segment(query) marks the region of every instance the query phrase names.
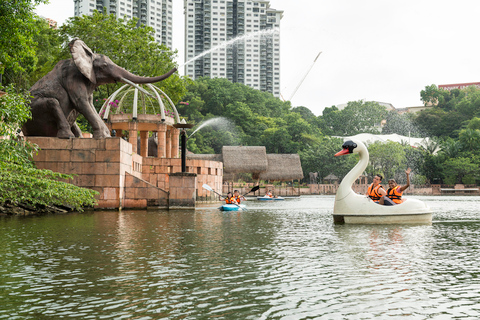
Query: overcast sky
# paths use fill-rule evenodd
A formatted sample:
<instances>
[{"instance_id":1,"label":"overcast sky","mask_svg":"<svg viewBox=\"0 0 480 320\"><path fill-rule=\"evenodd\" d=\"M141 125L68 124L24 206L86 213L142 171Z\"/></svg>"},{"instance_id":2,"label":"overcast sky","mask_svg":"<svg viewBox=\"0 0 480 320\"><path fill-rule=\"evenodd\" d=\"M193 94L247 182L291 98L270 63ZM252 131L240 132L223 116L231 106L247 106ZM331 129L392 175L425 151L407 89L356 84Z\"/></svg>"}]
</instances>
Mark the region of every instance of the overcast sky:
<instances>
[{"instance_id":1,"label":"overcast sky","mask_svg":"<svg viewBox=\"0 0 480 320\"><path fill-rule=\"evenodd\" d=\"M271 7L285 12L281 24L281 89L283 98L288 100L306 73L310 71L291 101L293 106L305 106L319 116L325 107L363 99L391 103L397 108L421 105L420 92L426 85L472 82L480 82L480 42L478 38L478 16L480 12L480 0L459 0L454 2L443 0L404 0L400 1L374 0L270 0ZM69 17L73 16L73 0L50 0L50 4L38 6L37 14L56 20L61 25ZM184 33L183 0L173 0L173 47L179 51L178 64L184 62ZM315 64L312 63L321 50L322 53Z\"/></svg>"}]
</instances>

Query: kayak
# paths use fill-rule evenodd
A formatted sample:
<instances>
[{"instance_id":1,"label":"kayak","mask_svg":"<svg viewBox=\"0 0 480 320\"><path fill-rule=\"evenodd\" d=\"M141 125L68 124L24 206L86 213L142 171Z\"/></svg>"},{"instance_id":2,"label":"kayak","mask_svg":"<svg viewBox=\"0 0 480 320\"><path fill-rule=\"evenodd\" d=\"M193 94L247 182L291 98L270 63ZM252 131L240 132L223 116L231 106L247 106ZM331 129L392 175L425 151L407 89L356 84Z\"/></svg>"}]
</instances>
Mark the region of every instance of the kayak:
<instances>
[{"instance_id":1,"label":"kayak","mask_svg":"<svg viewBox=\"0 0 480 320\"><path fill-rule=\"evenodd\" d=\"M218 208L222 211L239 211L246 210L246 206L242 204L238 205L234 204L225 204Z\"/></svg>"},{"instance_id":2,"label":"kayak","mask_svg":"<svg viewBox=\"0 0 480 320\"><path fill-rule=\"evenodd\" d=\"M257 200L267 201L276 200L284 200L285 198L279 196L277 197L261 196L263 197L257 197Z\"/></svg>"}]
</instances>

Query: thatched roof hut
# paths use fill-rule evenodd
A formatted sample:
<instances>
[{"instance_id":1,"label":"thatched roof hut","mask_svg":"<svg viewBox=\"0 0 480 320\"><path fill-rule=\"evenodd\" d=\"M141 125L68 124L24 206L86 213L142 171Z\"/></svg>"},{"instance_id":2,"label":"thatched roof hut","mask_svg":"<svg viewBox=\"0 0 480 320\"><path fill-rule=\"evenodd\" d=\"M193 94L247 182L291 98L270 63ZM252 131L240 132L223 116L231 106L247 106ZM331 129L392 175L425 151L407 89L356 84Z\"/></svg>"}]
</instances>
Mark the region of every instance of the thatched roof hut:
<instances>
[{"instance_id":1,"label":"thatched roof hut","mask_svg":"<svg viewBox=\"0 0 480 320\"><path fill-rule=\"evenodd\" d=\"M251 173L253 178L257 179L283 181L289 181L303 178L303 172L299 155L297 154L267 154L265 146L224 146L222 149L222 154L187 154L187 160L194 160L196 159L201 160L222 161L224 166L223 179L226 181L234 180L236 175L240 173Z\"/></svg>"},{"instance_id":2,"label":"thatched roof hut","mask_svg":"<svg viewBox=\"0 0 480 320\"><path fill-rule=\"evenodd\" d=\"M267 154L268 166L266 171L260 173L259 178L263 180L267 180L288 181L303 178L303 170L302 170L300 158L298 154Z\"/></svg>"},{"instance_id":3,"label":"thatched roof hut","mask_svg":"<svg viewBox=\"0 0 480 320\"><path fill-rule=\"evenodd\" d=\"M189 160L198 160L217 161L223 161L223 159L222 154L198 154L188 153L185 157Z\"/></svg>"},{"instance_id":4,"label":"thatched roof hut","mask_svg":"<svg viewBox=\"0 0 480 320\"><path fill-rule=\"evenodd\" d=\"M224 146L222 149L224 168L224 174L233 173L260 173L267 170L268 164L266 150L265 146Z\"/></svg>"}]
</instances>

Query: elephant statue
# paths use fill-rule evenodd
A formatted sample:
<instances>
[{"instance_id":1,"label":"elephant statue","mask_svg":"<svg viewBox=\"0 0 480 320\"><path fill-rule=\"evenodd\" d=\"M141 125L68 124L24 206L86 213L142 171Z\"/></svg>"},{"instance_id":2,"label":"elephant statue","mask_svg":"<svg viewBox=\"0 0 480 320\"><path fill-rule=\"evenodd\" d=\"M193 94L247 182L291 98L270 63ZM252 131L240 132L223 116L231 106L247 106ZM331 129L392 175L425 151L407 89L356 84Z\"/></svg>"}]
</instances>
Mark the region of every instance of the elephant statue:
<instances>
[{"instance_id":1,"label":"elephant statue","mask_svg":"<svg viewBox=\"0 0 480 320\"><path fill-rule=\"evenodd\" d=\"M174 68L164 75L153 77L142 77L133 74L113 63L110 58L104 55L95 53L79 39L74 39L69 44L72 59L59 61L51 71L32 86L30 92L33 97L30 105L32 118L24 124L22 130L25 136L44 136L64 138L81 137L81 132L75 121L78 115L82 114L93 128L93 138L101 138L110 137L110 132L93 106L93 91L99 86L103 84L119 82L140 84L153 83L164 80L173 74L178 69Z\"/></svg>"},{"instance_id":2,"label":"elephant statue","mask_svg":"<svg viewBox=\"0 0 480 320\"><path fill-rule=\"evenodd\" d=\"M318 172L309 172L309 176L310 184L317 184L318 182Z\"/></svg>"}]
</instances>

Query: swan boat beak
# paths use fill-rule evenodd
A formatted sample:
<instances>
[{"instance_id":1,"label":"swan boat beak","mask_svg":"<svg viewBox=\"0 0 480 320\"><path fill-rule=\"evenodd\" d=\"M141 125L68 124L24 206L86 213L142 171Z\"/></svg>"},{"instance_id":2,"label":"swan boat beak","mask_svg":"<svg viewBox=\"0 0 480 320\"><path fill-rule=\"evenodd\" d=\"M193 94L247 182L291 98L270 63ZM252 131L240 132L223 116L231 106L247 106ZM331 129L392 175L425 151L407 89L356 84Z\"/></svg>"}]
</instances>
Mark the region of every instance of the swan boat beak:
<instances>
[{"instance_id":1,"label":"swan boat beak","mask_svg":"<svg viewBox=\"0 0 480 320\"><path fill-rule=\"evenodd\" d=\"M348 148L345 148L343 149L334 155L335 157L347 154L351 153L350 152Z\"/></svg>"}]
</instances>

